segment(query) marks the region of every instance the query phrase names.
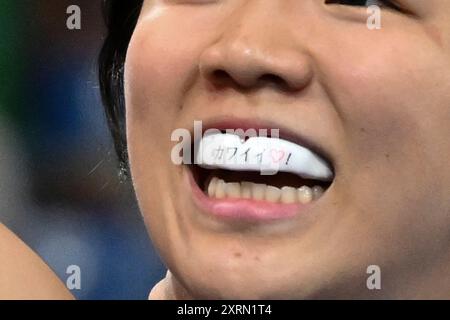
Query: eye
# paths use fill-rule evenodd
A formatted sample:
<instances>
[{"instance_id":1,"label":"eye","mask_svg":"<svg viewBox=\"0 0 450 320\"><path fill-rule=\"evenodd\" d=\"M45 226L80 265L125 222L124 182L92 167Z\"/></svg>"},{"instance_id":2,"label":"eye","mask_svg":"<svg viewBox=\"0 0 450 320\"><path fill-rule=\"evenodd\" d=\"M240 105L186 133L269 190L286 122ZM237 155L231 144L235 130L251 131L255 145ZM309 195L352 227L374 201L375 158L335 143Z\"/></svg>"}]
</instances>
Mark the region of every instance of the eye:
<instances>
[{"instance_id":1,"label":"eye","mask_svg":"<svg viewBox=\"0 0 450 320\"><path fill-rule=\"evenodd\" d=\"M403 11L401 7L392 0L325 0L325 4L333 4L351 6L368 7L372 5L376 5L380 7L381 8L386 8L393 9L399 11Z\"/></svg>"}]
</instances>

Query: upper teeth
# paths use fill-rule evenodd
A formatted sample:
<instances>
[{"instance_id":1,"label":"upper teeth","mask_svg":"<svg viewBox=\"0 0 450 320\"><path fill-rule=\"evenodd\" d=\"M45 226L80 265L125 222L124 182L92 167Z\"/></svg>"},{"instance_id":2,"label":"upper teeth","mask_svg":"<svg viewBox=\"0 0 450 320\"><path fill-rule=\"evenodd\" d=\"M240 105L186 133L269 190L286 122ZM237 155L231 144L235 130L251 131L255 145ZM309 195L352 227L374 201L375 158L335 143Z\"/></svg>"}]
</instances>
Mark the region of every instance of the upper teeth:
<instances>
[{"instance_id":1,"label":"upper teeth","mask_svg":"<svg viewBox=\"0 0 450 320\"><path fill-rule=\"evenodd\" d=\"M332 170L323 159L307 148L283 139L264 137L250 137L247 141L243 141L238 135L225 133L207 135L200 141L195 159L198 165L205 168L218 168L239 171L260 171L264 174L273 174L279 171L292 173L307 179L311 179L327 181L332 180L333 176Z\"/></svg>"}]
</instances>

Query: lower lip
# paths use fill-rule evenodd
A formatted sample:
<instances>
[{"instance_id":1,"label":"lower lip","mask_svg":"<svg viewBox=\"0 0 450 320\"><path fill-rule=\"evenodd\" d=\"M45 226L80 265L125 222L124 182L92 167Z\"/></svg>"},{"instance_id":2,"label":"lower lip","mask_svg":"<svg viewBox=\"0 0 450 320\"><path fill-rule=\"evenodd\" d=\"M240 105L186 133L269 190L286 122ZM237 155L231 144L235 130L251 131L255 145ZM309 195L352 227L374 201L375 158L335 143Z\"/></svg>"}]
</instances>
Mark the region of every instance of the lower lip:
<instances>
[{"instance_id":1,"label":"lower lip","mask_svg":"<svg viewBox=\"0 0 450 320\"><path fill-rule=\"evenodd\" d=\"M303 212L310 205L296 204L289 204L273 203L266 201L259 201L248 199L217 199L208 197L199 187L193 176L192 172L188 168L188 178L195 203L205 212L209 213L214 216L219 218L231 220L238 220L260 222L266 222L275 221L292 218Z\"/></svg>"}]
</instances>

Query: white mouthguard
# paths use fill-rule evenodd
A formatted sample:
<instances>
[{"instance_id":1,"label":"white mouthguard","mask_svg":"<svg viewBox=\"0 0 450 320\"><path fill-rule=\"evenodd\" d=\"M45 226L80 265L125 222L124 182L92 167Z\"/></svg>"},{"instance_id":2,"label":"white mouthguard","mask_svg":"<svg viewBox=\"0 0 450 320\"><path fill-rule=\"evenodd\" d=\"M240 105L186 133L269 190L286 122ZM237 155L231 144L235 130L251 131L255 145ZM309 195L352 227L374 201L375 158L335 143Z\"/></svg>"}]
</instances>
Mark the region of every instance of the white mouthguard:
<instances>
[{"instance_id":1,"label":"white mouthguard","mask_svg":"<svg viewBox=\"0 0 450 320\"><path fill-rule=\"evenodd\" d=\"M292 173L306 179L310 179L328 181L332 180L333 176L332 170L325 161L309 149L283 139L264 137L250 137L245 143L238 135L225 133L205 135L199 143L197 153L195 156L195 163L201 167L210 169L215 168L238 171L259 171L263 174L274 174L279 171Z\"/></svg>"}]
</instances>

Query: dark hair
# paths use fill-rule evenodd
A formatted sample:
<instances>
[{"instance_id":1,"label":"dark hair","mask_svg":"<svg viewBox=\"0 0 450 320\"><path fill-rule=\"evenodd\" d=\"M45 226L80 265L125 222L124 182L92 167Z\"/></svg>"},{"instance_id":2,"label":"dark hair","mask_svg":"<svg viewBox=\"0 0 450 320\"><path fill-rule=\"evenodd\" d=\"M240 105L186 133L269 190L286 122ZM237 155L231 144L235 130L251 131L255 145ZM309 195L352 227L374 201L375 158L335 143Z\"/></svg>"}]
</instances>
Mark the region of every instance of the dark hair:
<instances>
[{"instance_id":1,"label":"dark hair","mask_svg":"<svg viewBox=\"0 0 450 320\"><path fill-rule=\"evenodd\" d=\"M125 108L123 78L124 65L127 49L139 15L144 0L102 0L102 8L107 30L107 34L102 47L99 57L98 65L99 69L99 82L103 104L104 106L109 128L113 137L114 145L120 165L120 173L126 177L128 172L128 161L127 146L125 130Z\"/></svg>"}]
</instances>

